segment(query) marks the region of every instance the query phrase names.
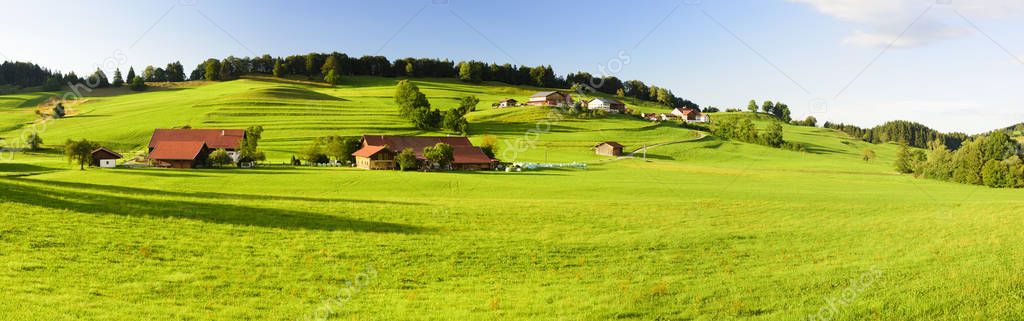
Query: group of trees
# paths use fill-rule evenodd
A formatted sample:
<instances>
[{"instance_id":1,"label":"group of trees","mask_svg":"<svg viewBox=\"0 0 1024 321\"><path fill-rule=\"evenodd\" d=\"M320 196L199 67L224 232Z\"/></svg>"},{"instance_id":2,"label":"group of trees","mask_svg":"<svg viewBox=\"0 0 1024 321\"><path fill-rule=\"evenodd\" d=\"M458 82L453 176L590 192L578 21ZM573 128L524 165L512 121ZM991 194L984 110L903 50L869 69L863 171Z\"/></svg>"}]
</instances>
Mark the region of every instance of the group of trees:
<instances>
[{"instance_id":1,"label":"group of trees","mask_svg":"<svg viewBox=\"0 0 1024 321\"><path fill-rule=\"evenodd\" d=\"M725 118L716 121L711 128L712 134L725 139L732 139L750 143L760 144L776 148L784 146L783 131L782 125L778 122L770 122L764 132L759 132L756 126L750 118L745 117L738 121L731 118Z\"/></svg>"},{"instance_id":2,"label":"group of trees","mask_svg":"<svg viewBox=\"0 0 1024 321\"><path fill-rule=\"evenodd\" d=\"M73 73L63 74L57 71L52 71L35 64L27 62L20 62L4 61L0 66L0 85L4 85L15 86L19 88L43 86L45 91L50 91L59 90L66 82L80 82L82 79Z\"/></svg>"},{"instance_id":3,"label":"group of trees","mask_svg":"<svg viewBox=\"0 0 1024 321\"><path fill-rule=\"evenodd\" d=\"M426 97L415 84L408 80L401 80L396 87L394 98L396 103L399 107L399 115L411 121L416 128L426 130L442 129L461 134L466 134L468 130L468 122L465 118L466 114L476 109L479 99L474 96L468 96L461 99L459 107L445 111L437 109L432 109L430 104Z\"/></svg>"},{"instance_id":4,"label":"group of trees","mask_svg":"<svg viewBox=\"0 0 1024 321\"><path fill-rule=\"evenodd\" d=\"M750 100L748 104L747 110L754 113L760 111L766 114L772 115L781 120L788 123L792 121L791 112L787 104L780 102L773 102L769 100L765 101L759 106L756 100ZM816 125L816 118L814 122Z\"/></svg>"},{"instance_id":5,"label":"group of trees","mask_svg":"<svg viewBox=\"0 0 1024 321\"><path fill-rule=\"evenodd\" d=\"M454 160L454 148L448 144L442 143L438 143L433 146L425 147L422 152L424 157L427 161L426 165L430 168L445 169L450 169L450 166ZM415 150L411 148L405 148L396 155L396 163L401 171L415 170L419 168L420 164L417 159Z\"/></svg>"},{"instance_id":6,"label":"group of trees","mask_svg":"<svg viewBox=\"0 0 1024 321\"><path fill-rule=\"evenodd\" d=\"M335 52L275 57L268 55L238 58L231 56L221 60L211 58L197 66L190 76L189 80L230 80L244 74L271 74L277 77L300 76L336 84L345 76L358 75L396 77L422 77L455 78L472 83L487 81L503 82L507 84L554 88L565 88L575 85L613 95L660 103L672 107L683 107L699 109L698 105L690 101L676 96L669 89L653 86L649 86L638 80L623 81L613 76L595 77L586 72L572 73L563 78L555 74L552 66L520 66L509 64L486 63L472 60L456 63L448 59L420 58L404 58L391 61L386 57L376 56L351 57L344 53Z\"/></svg>"},{"instance_id":7,"label":"group of trees","mask_svg":"<svg viewBox=\"0 0 1024 321\"><path fill-rule=\"evenodd\" d=\"M815 127L817 126L818 120L813 116L808 116L803 120L793 120L789 122L793 125L800 126Z\"/></svg>"},{"instance_id":8,"label":"group of trees","mask_svg":"<svg viewBox=\"0 0 1024 321\"><path fill-rule=\"evenodd\" d=\"M950 150L959 149L962 143L968 139L968 135L961 133L943 133L916 122L898 120L889 122L872 128L862 128L852 125L837 123L825 122L823 127L842 131L855 138L868 142L874 143L895 142L904 143L912 147L923 148L930 148L929 144L937 140L941 141L946 148Z\"/></svg>"},{"instance_id":9,"label":"group of trees","mask_svg":"<svg viewBox=\"0 0 1024 321\"><path fill-rule=\"evenodd\" d=\"M301 151L299 160L305 161L310 164L321 164L330 162L332 159L343 164L350 164L354 162L354 157L351 155L360 148L360 139L357 137L341 136L328 136L324 137L319 137L313 141L310 145Z\"/></svg>"},{"instance_id":10,"label":"group of trees","mask_svg":"<svg viewBox=\"0 0 1024 321\"><path fill-rule=\"evenodd\" d=\"M912 149L906 144L902 144L894 165L899 172L933 179L1000 188L1024 188L1024 162L1022 162L1022 151L1020 143L1013 139L1004 131L997 131L986 135L980 135L962 143L959 149L951 151L942 139L936 139L929 144L927 153L920 149Z\"/></svg>"},{"instance_id":11,"label":"group of trees","mask_svg":"<svg viewBox=\"0 0 1024 321\"><path fill-rule=\"evenodd\" d=\"M678 97L668 89L646 84L639 80L623 81L613 76L596 77L586 72L571 73L563 77L557 75L550 65L532 66L489 63L469 60L456 63L448 59L422 58L406 58L391 60L383 56L372 56L352 57L339 52L272 57L266 54L256 57L239 57L230 56L223 59L210 58L198 65L187 77L180 62L171 63L163 68L148 66L141 76L145 82L175 82L189 80L201 80L222 81L235 79L244 74L271 74L276 77L301 76L334 84L339 83L344 76L355 75L397 77L419 77L458 78L467 82L497 81L513 85L523 85L552 88L572 88L576 90L595 90L603 93L659 103L669 107L681 107L699 109L698 105L686 99ZM53 83L58 87L70 79L81 80L72 73L67 75L51 72L34 64L5 62L0 69L0 85L16 80L20 86L44 85L50 79L56 77ZM133 84L134 74L130 71L127 79L115 80L115 86L122 84Z\"/></svg>"}]
</instances>

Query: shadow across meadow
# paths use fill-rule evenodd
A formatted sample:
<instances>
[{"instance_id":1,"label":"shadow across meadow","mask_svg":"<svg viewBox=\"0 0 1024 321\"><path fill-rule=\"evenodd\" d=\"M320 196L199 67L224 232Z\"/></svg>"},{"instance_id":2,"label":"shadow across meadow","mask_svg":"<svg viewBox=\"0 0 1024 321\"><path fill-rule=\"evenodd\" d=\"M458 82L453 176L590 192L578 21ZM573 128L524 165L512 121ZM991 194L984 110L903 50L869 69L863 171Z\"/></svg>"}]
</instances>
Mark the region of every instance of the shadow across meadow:
<instances>
[{"instance_id":1,"label":"shadow across meadow","mask_svg":"<svg viewBox=\"0 0 1024 321\"><path fill-rule=\"evenodd\" d=\"M137 217L169 217L195 220L212 223L262 227L292 230L350 231L359 232L415 234L430 232L425 228L403 224L367 221L310 212L232 204L221 202L229 199L250 201L254 204L275 199L275 196L247 195L216 193L193 193L172 192L104 185L0 178L0 201L17 203L57 210L69 210L92 214L110 214ZM381 203L376 201L278 197L282 200ZM205 201L172 200L149 198L145 196L197 197ZM111 194L118 193L126 196Z\"/></svg>"}]
</instances>

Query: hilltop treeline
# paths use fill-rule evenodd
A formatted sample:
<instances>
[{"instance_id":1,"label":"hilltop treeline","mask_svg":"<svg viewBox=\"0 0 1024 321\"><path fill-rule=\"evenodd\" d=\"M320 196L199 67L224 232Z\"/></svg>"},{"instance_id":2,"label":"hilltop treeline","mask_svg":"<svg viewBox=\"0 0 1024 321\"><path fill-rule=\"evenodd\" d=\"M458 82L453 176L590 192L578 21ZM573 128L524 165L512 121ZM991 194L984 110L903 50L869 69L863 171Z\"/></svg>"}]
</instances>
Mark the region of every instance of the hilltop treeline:
<instances>
[{"instance_id":1,"label":"hilltop treeline","mask_svg":"<svg viewBox=\"0 0 1024 321\"><path fill-rule=\"evenodd\" d=\"M699 109L698 105L689 100L677 96L669 89L647 84L639 80L624 81L614 76L596 76L586 72L571 73L563 77L556 74L551 66L534 66L488 63L477 61L465 61L457 62L447 59L425 58L405 58L392 60L383 56L369 56L355 57L339 52L274 57L266 54L256 57L229 57L221 59L211 58L199 64L187 75L179 62L168 63L165 68L148 66L138 75L145 81L156 82L175 82L189 80L209 80L213 81L232 80L246 74L266 74L278 77L301 76L334 84L343 76L420 77L447 78L456 78L466 82L497 81L509 84L553 88L571 88L576 91L595 91L616 96L654 102L670 107L683 107ZM22 87L49 85L48 90L58 90L62 84L86 80L73 74L62 75L30 63L4 63L0 79L0 84L13 84ZM106 75L99 70L89 77L102 87L112 85L131 84L136 75L134 68L129 68L128 77L120 77L120 69L115 76L115 81L107 81Z\"/></svg>"},{"instance_id":2,"label":"hilltop treeline","mask_svg":"<svg viewBox=\"0 0 1024 321\"><path fill-rule=\"evenodd\" d=\"M282 58L265 55L257 57L229 57L219 60L211 58L197 66L190 74L189 80L231 80L245 74L266 74L278 77L295 76L327 81L328 75L332 70L337 76L425 77L444 78L456 78L466 82L475 83L486 81L502 82L512 85L521 85L552 88L572 88L576 90L592 90L612 95L656 102L672 107L700 108L697 104L677 96L668 89L655 86L650 86L639 80L623 81L613 76L596 77L587 72L571 73L564 77L557 75L551 66L531 66L464 61L457 62L447 59L425 58L406 58L391 60L383 56L371 56L353 57L344 53L334 52L287 56Z\"/></svg>"},{"instance_id":3,"label":"hilltop treeline","mask_svg":"<svg viewBox=\"0 0 1024 321\"><path fill-rule=\"evenodd\" d=\"M73 73L63 74L58 71L53 71L35 64L27 62L18 62L4 61L0 66L0 85L6 85L15 86L20 88L42 86L58 86L66 82L76 82L82 79Z\"/></svg>"},{"instance_id":4,"label":"hilltop treeline","mask_svg":"<svg viewBox=\"0 0 1024 321\"><path fill-rule=\"evenodd\" d=\"M904 143L910 146L920 148L929 148L929 144L937 140L941 141L946 148L950 150L959 149L962 143L968 139L968 135L961 133L943 133L916 122L898 120L888 122L872 128L865 128L839 123L825 122L823 127L841 131L853 137L867 142L876 143L893 142Z\"/></svg>"}]
</instances>

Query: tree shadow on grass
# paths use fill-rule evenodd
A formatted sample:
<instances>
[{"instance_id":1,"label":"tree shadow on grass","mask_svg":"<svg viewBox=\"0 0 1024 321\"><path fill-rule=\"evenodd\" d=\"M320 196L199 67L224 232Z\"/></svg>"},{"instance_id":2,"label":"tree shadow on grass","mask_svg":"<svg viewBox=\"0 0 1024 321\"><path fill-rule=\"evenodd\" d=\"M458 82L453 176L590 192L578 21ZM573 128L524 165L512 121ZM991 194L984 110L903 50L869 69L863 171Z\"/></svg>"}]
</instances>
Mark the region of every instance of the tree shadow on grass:
<instances>
[{"instance_id":1,"label":"tree shadow on grass","mask_svg":"<svg viewBox=\"0 0 1024 321\"><path fill-rule=\"evenodd\" d=\"M52 171L57 169L49 167L40 166L32 164L16 163L0 163L0 173L32 172Z\"/></svg>"},{"instance_id":2,"label":"tree shadow on grass","mask_svg":"<svg viewBox=\"0 0 1024 321\"><path fill-rule=\"evenodd\" d=\"M54 182L19 179L0 179L0 201L17 203L57 210L70 210L83 213L96 214L109 214L136 217L160 217L190 219L204 222L242 226L252 226L291 230L349 231L358 232L415 234L429 232L427 228L403 224L366 221L302 211L255 207L215 202L218 198L210 198L211 202L199 202L179 200L145 199L100 193L95 191L113 191L141 196L162 196L163 192L129 188L127 193L123 188L90 184ZM270 198L251 196L253 202L270 200ZM55 191L53 187L76 188L72 191Z\"/></svg>"},{"instance_id":3,"label":"tree shadow on grass","mask_svg":"<svg viewBox=\"0 0 1024 321\"><path fill-rule=\"evenodd\" d=\"M22 180L22 182L45 185L56 188L92 190L140 196L150 196L148 195L194 198L217 200L237 200L257 202L262 201L291 201L314 202L336 202L370 204L381 204L415 206L421 206L428 205L423 203L391 201L337 198L325 198L294 196L269 195L263 194L257 195L211 192L204 191L195 193L139 188L122 186L91 184L87 183L41 180Z\"/></svg>"}]
</instances>

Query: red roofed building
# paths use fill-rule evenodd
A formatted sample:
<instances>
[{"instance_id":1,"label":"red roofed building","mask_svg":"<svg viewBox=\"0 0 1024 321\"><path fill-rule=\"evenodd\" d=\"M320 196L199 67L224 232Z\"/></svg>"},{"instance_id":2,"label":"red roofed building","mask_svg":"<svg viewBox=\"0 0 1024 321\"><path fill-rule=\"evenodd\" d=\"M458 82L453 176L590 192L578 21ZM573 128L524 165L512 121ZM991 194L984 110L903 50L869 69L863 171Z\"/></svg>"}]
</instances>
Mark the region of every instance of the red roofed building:
<instances>
[{"instance_id":1,"label":"red roofed building","mask_svg":"<svg viewBox=\"0 0 1024 321\"><path fill-rule=\"evenodd\" d=\"M683 121L690 122L697 122L704 123L710 121L710 117L706 114L702 113L697 109L685 108L676 108L672 110L671 114L680 117Z\"/></svg>"},{"instance_id":2,"label":"red roofed building","mask_svg":"<svg viewBox=\"0 0 1024 321\"><path fill-rule=\"evenodd\" d=\"M225 149L232 158L237 161L242 142L245 136L245 130L239 129L155 129L149 145L149 159L155 161L158 165L179 168L203 167L210 152L217 149Z\"/></svg>"},{"instance_id":3,"label":"red roofed building","mask_svg":"<svg viewBox=\"0 0 1024 321\"><path fill-rule=\"evenodd\" d=\"M411 148L415 153L418 160L422 162L426 161L423 152L424 148L433 146L439 143L444 143L453 147L454 160L451 167L456 170L484 170L494 168L496 160L490 158L478 147L472 145L467 137L398 136L363 135L361 142L362 148L351 155L356 157L356 167L373 170L388 169L397 169L397 164L394 157L406 148Z\"/></svg>"},{"instance_id":4,"label":"red roofed building","mask_svg":"<svg viewBox=\"0 0 1024 321\"><path fill-rule=\"evenodd\" d=\"M204 166L209 155L209 149L205 142L199 141L166 141L157 143L156 147L149 153L149 159L155 161L159 165L174 168L191 168Z\"/></svg>"}]
</instances>

